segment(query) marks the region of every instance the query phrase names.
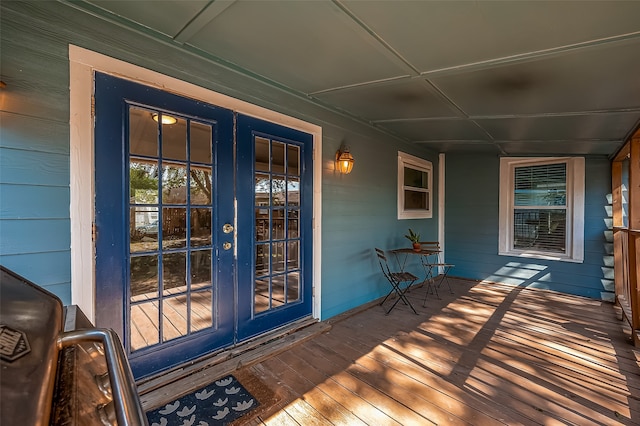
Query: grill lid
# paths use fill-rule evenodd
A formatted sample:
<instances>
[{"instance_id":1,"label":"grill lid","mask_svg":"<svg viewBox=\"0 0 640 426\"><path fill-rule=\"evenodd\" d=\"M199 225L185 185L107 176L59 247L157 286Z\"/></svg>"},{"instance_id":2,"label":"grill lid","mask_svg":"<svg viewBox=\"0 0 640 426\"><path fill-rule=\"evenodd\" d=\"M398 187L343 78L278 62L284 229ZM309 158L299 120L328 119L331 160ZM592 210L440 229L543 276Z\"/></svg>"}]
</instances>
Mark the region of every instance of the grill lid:
<instances>
[{"instance_id":1,"label":"grill lid","mask_svg":"<svg viewBox=\"0 0 640 426\"><path fill-rule=\"evenodd\" d=\"M63 304L56 296L0 265L0 395L0 424L48 425L58 357L57 338L63 329Z\"/></svg>"}]
</instances>

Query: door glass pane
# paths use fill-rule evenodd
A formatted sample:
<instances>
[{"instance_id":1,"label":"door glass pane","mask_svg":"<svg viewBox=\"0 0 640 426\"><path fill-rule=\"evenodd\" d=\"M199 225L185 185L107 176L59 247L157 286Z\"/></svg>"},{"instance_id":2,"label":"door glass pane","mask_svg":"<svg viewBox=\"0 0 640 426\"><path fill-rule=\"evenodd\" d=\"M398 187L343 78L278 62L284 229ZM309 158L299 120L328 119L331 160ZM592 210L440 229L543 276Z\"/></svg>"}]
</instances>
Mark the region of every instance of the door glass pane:
<instances>
[{"instance_id":1,"label":"door glass pane","mask_svg":"<svg viewBox=\"0 0 640 426\"><path fill-rule=\"evenodd\" d=\"M182 295L180 296L165 298L163 301L163 342L187 335L188 331L187 324L187 310L186 295Z\"/></svg>"},{"instance_id":2,"label":"door glass pane","mask_svg":"<svg viewBox=\"0 0 640 426\"><path fill-rule=\"evenodd\" d=\"M187 170L185 165L174 163L163 163L162 186L162 202L168 204L186 204L187 200L186 192L187 184Z\"/></svg>"},{"instance_id":3,"label":"door glass pane","mask_svg":"<svg viewBox=\"0 0 640 426\"><path fill-rule=\"evenodd\" d=\"M212 163L212 126L191 121L190 148L190 159L192 162L205 163Z\"/></svg>"},{"instance_id":4,"label":"door glass pane","mask_svg":"<svg viewBox=\"0 0 640 426\"><path fill-rule=\"evenodd\" d=\"M274 272L281 272L285 270L285 261L284 242L278 242L272 244L272 266Z\"/></svg>"},{"instance_id":5,"label":"door glass pane","mask_svg":"<svg viewBox=\"0 0 640 426\"><path fill-rule=\"evenodd\" d=\"M299 241L289 241L288 243L287 262L288 270L292 270L300 268L299 245Z\"/></svg>"},{"instance_id":6,"label":"door glass pane","mask_svg":"<svg viewBox=\"0 0 640 426\"><path fill-rule=\"evenodd\" d=\"M256 171L263 171L267 172L271 169L269 168L270 162L270 149L269 140L261 137L255 137L255 167Z\"/></svg>"},{"instance_id":7,"label":"door glass pane","mask_svg":"<svg viewBox=\"0 0 640 426\"><path fill-rule=\"evenodd\" d=\"M158 157L158 123L153 120L153 116L151 111L135 107L130 107L129 112L129 153L133 156L139 155L141 156Z\"/></svg>"},{"instance_id":8,"label":"door glass pane","mask_svg":"<svg viewBox=\"0 0 640 426\"><path fill-rule=\"evenodd\" d=\"M257 313L267 311L270 307L269 278L268 277L261 279L256 279L255 282L254 312Z\"/></svg>"},{"instance_id":9,"label":"door glass pane","mask_svg":"<svg viewBox=\"0 0 640 426\"><path fill-rule=\"evenodd\" d=\"M211 204L212 196L212 171L211 167L200 167L192 166L190 172L190 195L191 199L190 201L192 205L207 205Z\"/></svg>"},{"instance_id":10,"label":"door glass pane","mask_svg":"<svg viewBox=\"0 0 640 426\"><path fill-rule=\"evenodd\" d=\"M299 220L298 218L299 214L299 210L288 210L288 217L287 238L291 239L292 238L299 238Z\"/></svg>"},{"instance_id":11,"label":"door glass pane","mask_svg":"<svg viewBox=\"0 0 640 426\"><path fill-rule=\"evenodd\" d=\"M282 179L272 179L271 183L272 191L272 204L276 206L284 206L286 203L286 180Z\"/></svg>"},{"instance_id":12,"label":"door glass pane","mask_svg":"<svg viewBox=\"0 0 640 426\"><path fill-rule=\"evenodd\" d=\"M212 315L212 310L213 302L212 297L213 293L211 289L204 291L200 291L191 293L191 326L192 332L204 330L213 326Z\"/></svg>"},{"instance_id":13,"label":"door glass pane","mask_svg":"<svg viewBox=\"0 0 640 426\"><path fill-rule=\"evenodd\" d=\"M284 211L283 209L274 209L272 212L272 234L271 238L277 240L281 240L285 238L285 234Z\"/></svg>"},{"instance_id":14,"label":"door glass pane","mask_svg":"<svg viewBox=\"0 0 640 426\"><path fill-rule=\"evenodd\" d=\"M159 315L158 300L137 304L131 306L130 330L131 350L134 351L159 343Z\"/></svg>"},{"instance_id":15,"label":"door glass pane","mask_svg":"<svg viewBox=\"0 0 640 426\"><path fill-rule=\"evenodd\" d=\"M284 305L285 303L285 275L280 275L272 277L272 308Z\"/></svg>"},{"instance_id":16,"label":"door glass pane","mask_svg":"<svg viewBox=\"0 0 640 426\"><path fill-rule=\"evenodd\" d=\"M285 173L284 167L285 161L285 144L280 142L273 141L271 149L272 150L271 163L271 171L274 173Z\"/></svg>"},{"instance_id":17,"label":"door glass pane","mask_svg":"<svg viewBox=\"0 0 640 426\"><path fill-rule=\"evenodd\" d=\"M255 232L256 232L255 236L256 242L267 241L270 239L270 228L269 209L263 208L256 208L255 211L256 225Z\"/></svg>"},{"instance_id":18,"label":"door glass pane","mask_svg":"<svg viewBox=\"0 0 640 426\"><path fill-rule=\"evenodd\" d=\"M293 145L287 145L287 175L299 176L300 174L299 168L300 158L300 147Z\"/></svg>"},{"instance_id":19,"label":"door glass pane","mask_svg":"<svg viewBox=\"0 0 640 426\"><path fill-rule=\"evenodd\" d=\"M255 206L269 206L271 201L270 195L271 185L270 176L266 174L257 173L255 177Z\"/></svg>"},{"instance_id":20,"label":"door glass pane","mask_svg":"<svg viewBox=\"0 0 640 426\"><path fill-rule=\"evenodd\" d=\"M299 272L293 272L287 274L287 303L294 302L300 300L299 276Z\"/></svg>"},{"instance_id":21,"label":"door glass pane","mask_svg":"<svg viewBox=\"0 0 640 426\"><path fill-rule=\"evenodd\" d=\"M158 250L158 210L154 207L130 207L130 253Z\"/></svg>"},{"instance_id":22,"label":"door glass pane","mask_svg":"<svg viewBox=\"0 0 640 426\"><path fill-rule=\"evenodd\" d=\"M270 261L269 244L258 244L256 247L256 270L255 272L256 276L264 276L270 274Z\"/></svg>"},{"instance_id":23,"label":"door glass pane","mask_svg":"<svg viewBox=\"0 0 640 426\"><path fill-rule=\"evenodd\" d=\"M130 260L130 285L131 301L140 301L158 297L159 286L158 275L158 258L156 255L133 257Z\"/></svg>"},{"instance_id":24,"label":"door glass pane","mask_svg":"<svg viewBox=\"0 0 640 426\"><path fill-rule=\"evenodd\" d=\"M198 247L211 245L212 239L212 232L211 228L212 220L212 208L191 208L191 228L190 247Z\"/></svg>"},{"instance_id":25,"label":"door glass pane","mask_svg":"<svg viewBox=\"0 0 640 426\"><path fill-rule=\"evenodd\" d=\"M187 228L186 215L186 208L163 208L162 213L162 248L166 250L186 247L186 232Z\"/></svg>"},{"instance_id":26,"label":"door glass pane","mask_svg":"<svg viewBox=\"0 0 640 426\"><path fill-rule=\"evenodd\" d=\"M130 202L137 204L158 204L158 164L157 160L151 161L131 158L129 167L130 195Z\"/></svg>"},{"instance_id":27,"label":"door glass pane","mask_svg":"<svg viewBox=\"0 0 640 426\"><path fill-rule=\"evenodd\" d=\"M287 204L290 206L300 206L300 181L298 177L289 177L287 181Z\"/></svg>"},{"instance_id":28,"label":"door glass pane","mask_svg":"<svg viewBox=\"0 0 640 426\"><path fill-rule=\"evenodd\" d=\"M186 291L186 255L183 251L178 253L172 253L164 254L162 258L163 260L163 296L174 294L181 293Z\"/></svg>"},{"instance_id":29,"label":"door glass pane","mask_svg":"<svg viewBox=\"0 0 640 426\"><path fill-rule=\"evenodd\" d=\"M181 118L176 118L176 123L168 124L174 120L165 120L168 122L162 125L162 157L172 159L185 161L187 158L186 146L187 148L187 121ZM172 117L167 114L164 114L165 118Z\"/></svg>"},{"instance_id":30,"label":"door glass pane","mask_svg":"<svg viewBox=\"0 0 640 426\"><path fill-rule=\"evenodd\" d=\"M211 287L212 283L211 266L211 250L200 250L191 252L191 290L197 290L208 287Z\"/></svg>"}]
</instances>

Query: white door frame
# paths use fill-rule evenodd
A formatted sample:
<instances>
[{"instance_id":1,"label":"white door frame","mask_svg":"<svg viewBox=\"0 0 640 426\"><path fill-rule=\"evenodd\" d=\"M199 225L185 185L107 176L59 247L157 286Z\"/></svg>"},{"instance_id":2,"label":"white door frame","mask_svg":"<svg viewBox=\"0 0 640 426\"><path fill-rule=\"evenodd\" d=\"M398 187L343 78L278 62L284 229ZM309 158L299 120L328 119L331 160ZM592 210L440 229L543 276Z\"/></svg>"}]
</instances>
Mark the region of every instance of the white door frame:
<instances>
[{"instance_id":1,"label":"white door frame","mask_svg":"<svg viewBox=\"0 0 640 426\"><path fill-rule=\"evenodd\" d=\"M76 46L69 44L70 86L70 212L71 234L71 302L79 306L91 322L95 322L95 250L93 242L94 202L94 138L92 114L92 103L94 88L94 72L98 71L138 82L180 95L212 104L261 119L312 134L314 155L313 180L313 317L321 320L321 228L322 160L322 127L233 98L190 83Z\"/></svg>"}]
</instances>

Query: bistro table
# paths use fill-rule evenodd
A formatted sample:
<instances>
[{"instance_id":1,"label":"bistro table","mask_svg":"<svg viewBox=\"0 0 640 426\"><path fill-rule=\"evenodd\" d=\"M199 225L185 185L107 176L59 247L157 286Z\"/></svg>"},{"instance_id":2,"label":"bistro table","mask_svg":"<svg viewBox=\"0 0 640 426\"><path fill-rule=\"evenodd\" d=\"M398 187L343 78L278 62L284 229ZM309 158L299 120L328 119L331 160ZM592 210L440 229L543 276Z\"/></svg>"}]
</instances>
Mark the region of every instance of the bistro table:
<instances>
[{"instance_id":1,"label":"bistro table","mask_svg":"<svg viewBox=\"0 0 640 426\"><path fill-rule=\"evenodd\" d=\"M439 298L437 287L434 282L434 274L438 267L446 267L447 269L454 265L450 265L439 262L438 256L441 252L438 242L426 242L421 244L421 250L416 250L409 248L401 248L389 250L394 255L401 271L405 270L407 260L411 254L420 256L420 263L424 271L425 278L419 283L427 286L423 307L426 302L426 295L434 293Z\"/></svg>"}]
</instances>

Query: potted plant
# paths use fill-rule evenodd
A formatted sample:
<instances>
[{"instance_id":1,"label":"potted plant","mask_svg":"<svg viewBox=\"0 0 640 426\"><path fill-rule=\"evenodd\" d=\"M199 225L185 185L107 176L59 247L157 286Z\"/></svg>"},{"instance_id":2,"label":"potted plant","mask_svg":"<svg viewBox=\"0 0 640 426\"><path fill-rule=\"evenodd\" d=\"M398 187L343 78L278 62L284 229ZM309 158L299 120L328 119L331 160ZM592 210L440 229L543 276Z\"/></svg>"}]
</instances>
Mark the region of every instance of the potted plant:
<instances>
[{"instance_id":1,"label":"potted plant","mask_svg":"<svg viewBox=\"0 0 640 426\"><path fill-rule=\"evenodd\" d=\"M404 236L412 242L412 244L413 250L417 252L421 251L420 238L420 234L415 232L410 228L408 229L409 233Z\"/></svg>"}]
</instances>

